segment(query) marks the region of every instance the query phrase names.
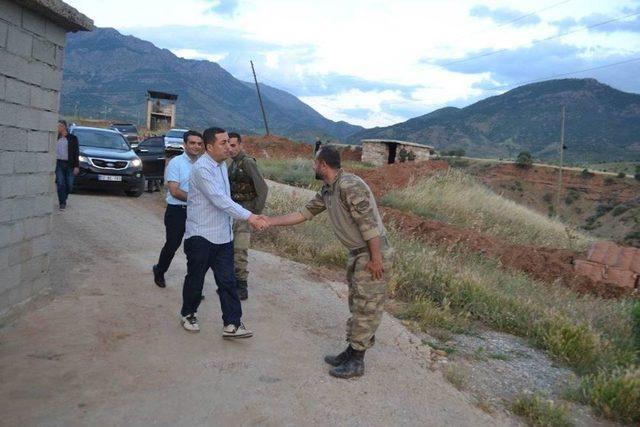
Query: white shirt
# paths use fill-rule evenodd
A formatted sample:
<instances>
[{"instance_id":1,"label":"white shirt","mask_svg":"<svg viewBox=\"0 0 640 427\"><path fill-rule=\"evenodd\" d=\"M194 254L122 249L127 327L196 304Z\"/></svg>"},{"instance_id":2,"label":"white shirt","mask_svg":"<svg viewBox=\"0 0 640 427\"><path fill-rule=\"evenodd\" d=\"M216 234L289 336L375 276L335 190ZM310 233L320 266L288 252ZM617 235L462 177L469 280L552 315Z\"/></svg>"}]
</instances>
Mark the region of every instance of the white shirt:
<instances>
[{"instance_id":1,"label":"white shirt","mask_svg":"<svg viewBox=\"0 0 640 427\"><path fill-rule=\"evenodd\" d=\"M179 189L187 193L189 190L189 181L193 165L195 162L185 153L182 154L171 159L168 164L165 174L165 182L175 182L179 183ZM166 200L167 204L174 205L181 205L186 206L187 202L178 199L172 196L170 191L167 191Z\"/></svg>"},{"instance_id":2,"label":"white shirt","mask_svg":"<svg viewBox=\"0 0 640 427\"><path fill-rule=\"evenodd\" d=\"M68 142L67 138L62 136L57 140L56 149L57 159L59 160L63 160L68 161Z\"/></svg>"},{"instance_id":3,"label":"white shirt","mask_svg":"<svg viewBox=\"0 0 640 427\"><path fill-rule=\"evenodd\" d=\"M230 188L227 171L227 166L225 162L217 163L211 158L209 154L205 153L193 165L189 185L185 239L195 236L200 236L215 244L224 244L233 241L232 219L247 220L252 213L232 200L230 194Z\"/></svg>"}]
</instances>

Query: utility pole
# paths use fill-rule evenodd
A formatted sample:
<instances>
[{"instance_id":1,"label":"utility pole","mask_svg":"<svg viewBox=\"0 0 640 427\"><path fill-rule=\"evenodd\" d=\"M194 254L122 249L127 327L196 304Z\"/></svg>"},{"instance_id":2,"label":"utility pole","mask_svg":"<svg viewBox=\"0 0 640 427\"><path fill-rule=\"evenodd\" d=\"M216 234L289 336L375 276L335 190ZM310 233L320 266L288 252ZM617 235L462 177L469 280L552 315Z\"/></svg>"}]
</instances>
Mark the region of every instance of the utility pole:
<instances>
[{"instance_id":1,"label":"utility pole","mask_svg":"<svg viewBox=\"0 0 640 427\"><path fill-rule=\"evenodd\" d=\"M565 122L565 106L562 106L561 115L561 128L559 150L559 164L558 181L556 195L556 199L555 208L556 216L559 216L560 204L561 196L562 192L563 174L563 164L564 144Z\"/></svg>"},{"instance_id":2,"label":"utility pole","mask_svg":"<svg viewBox=\"0 0 640 427\"><path fill-rule=\"evenodd\" d=\"M270 134L267 120L260 91L253 63L252 60L250 61L253 74L256 87L260 106L265 126L266 133L267 137Z\"/></svg>"}]
</instances>

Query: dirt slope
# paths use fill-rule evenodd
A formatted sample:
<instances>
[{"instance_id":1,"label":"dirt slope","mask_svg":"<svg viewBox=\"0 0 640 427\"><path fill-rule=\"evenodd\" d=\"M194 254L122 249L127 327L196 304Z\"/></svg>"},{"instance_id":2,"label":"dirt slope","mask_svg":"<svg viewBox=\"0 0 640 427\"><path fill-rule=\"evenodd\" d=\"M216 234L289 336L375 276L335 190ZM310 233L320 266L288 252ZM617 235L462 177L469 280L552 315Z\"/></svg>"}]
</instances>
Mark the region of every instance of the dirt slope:
<instances>
[{"instance_id":1,"label":"dirt slope","mask_svg":"<svg viewBox=\"0 0 640 427\"><path fill-rule=\"evenodd\" d=\"M256 332L255 338L241 342L227 342L221 339L220 311L210 275L206 284L207 297L200 310L202 332L191 335L180 328L177 315L180 305L180 284L185 272L185 257L179 252L167 277L169 286L161 290L151 283L150 267L156 258L164 236L161 214L153 197L146 194L139 200L102 195L72 195L66 213L54 215L55 255L52 261L52 280L68 289L47 305L30 311L0 331L0 408L3 424L10 425L306 425L513 425L513 420L488 415L470 403L470 398L454 389L440 374L425 368L428 349L395 320L385 316L374 349L367 353L367 375L359 380L344 381L331 378L322 359L323 353L343 347L343 323L348 314L344 285L320 279L308 267L259 252L251 252L250 300L244 306L246 324Z\"/></svg>"}]
</instances>

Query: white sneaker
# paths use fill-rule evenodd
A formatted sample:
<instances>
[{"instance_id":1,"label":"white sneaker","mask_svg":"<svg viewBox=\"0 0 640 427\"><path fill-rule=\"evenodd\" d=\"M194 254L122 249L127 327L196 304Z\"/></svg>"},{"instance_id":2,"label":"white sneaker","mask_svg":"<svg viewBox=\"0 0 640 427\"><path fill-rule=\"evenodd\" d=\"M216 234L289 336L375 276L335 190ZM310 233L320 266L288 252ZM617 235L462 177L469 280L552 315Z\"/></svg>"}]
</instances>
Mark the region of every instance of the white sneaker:
<instances>
[{"instance_id":1,"label":"white sneaker","mask_svg":"<svg viewBox=\"0 0 640 427\"><path fill-rule=\"evenodd\" d=\"M181 323L184 329L188 331L195 332L199 332L200 330L198 322L198 320L195 313L193 314L189 314L191 315L181 317Z\"/></svg>"},{"instance_id":2,"label":"white sneaker","mask_svg":"<svg viewBox=\"0 0 640 427\"><path fill-rule=\"evenodd\" d=\"M230 324L224 327L223 332L223 338L248 338L253 336L253 332L245 328L244 324L241 323L237 328L234 324Z\"/></svg>"}]
</instances>

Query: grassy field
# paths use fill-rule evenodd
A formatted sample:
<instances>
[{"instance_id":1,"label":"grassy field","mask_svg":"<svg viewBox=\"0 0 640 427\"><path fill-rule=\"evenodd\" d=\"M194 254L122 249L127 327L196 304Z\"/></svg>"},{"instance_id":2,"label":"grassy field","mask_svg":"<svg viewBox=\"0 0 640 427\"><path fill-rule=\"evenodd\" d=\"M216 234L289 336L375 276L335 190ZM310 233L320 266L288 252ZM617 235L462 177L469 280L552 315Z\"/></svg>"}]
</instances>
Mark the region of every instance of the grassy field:
<instances>
[{"instance_id":1,"label":"grassy field","mask_svg":"<svg viewBox=\"0 0 640 427\"><path fill-rule=\"evenodd\" d=\"M557 247L582 250L589 245L590 237L561 222L534 211L498 195L466 173L454 169L450 169L401 189L392 192L383 197L381 204L417 214L426 218L434 219L503 238L514 243L541 246Z\"/></svg>"},{"instance_id":2,"label":"grassy field","mask_svg":"<svg viewBox=\"0 0 640 427\"><path fill-rule=\"evenodd\" d=\"M421 242L408 240L391 225L389 229L397 254L389 281L391 294L409 305L403 317L412 319L425 330L448 334L470 332L477 321L491 328L527 338L533 345L546 350L555 360L572 368L582 376L573 393L576 399L588 403L608 417L628 422L640 420L640 369L637 364L640 330L640 317L633 317L634 301L630 299L607 300L587 295L578 295L563 287L541 284L525 275L504 271L497 263L479 256L448 252ZM309 264L341 268L346 264L346 251L333 236L326 214L296 227L273 229L256 236L257 247ZM269 214L282 214L302 207L306 200L275 191L269 198L267 209Z\"/></svg>"}]
</instances>

